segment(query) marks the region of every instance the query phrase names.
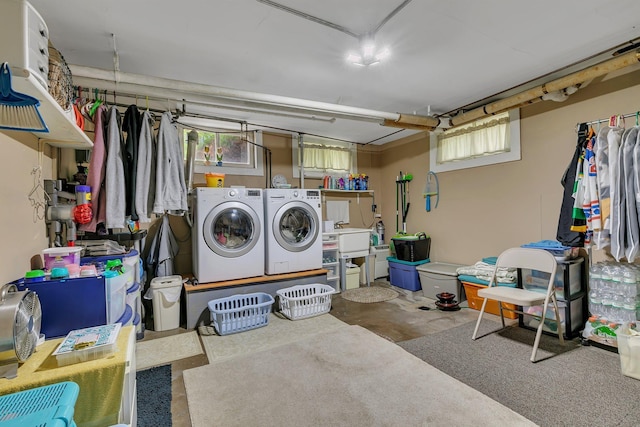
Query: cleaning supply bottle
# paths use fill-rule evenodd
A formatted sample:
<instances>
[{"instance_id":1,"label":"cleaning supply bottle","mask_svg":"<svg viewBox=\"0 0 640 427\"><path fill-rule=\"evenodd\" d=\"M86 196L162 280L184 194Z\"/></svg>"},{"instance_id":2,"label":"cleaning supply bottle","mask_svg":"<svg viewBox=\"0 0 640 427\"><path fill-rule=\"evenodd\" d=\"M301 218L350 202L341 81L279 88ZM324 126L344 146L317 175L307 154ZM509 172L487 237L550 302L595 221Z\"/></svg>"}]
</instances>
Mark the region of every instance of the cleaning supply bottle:
<instances>
[{"instance_id":1,"label":"cleaning supply bottle","mask_svg":"<svg viewBox=\"0 0 640 427\"><path fill-rule=\"evenodd\" d=\"M384 240L385 228L383 223L382 220L381 220L377 222L376 227L376 233L377 233L379 237L378 242L380 244L384 244Z\"/></svg>"},{"instance_id":2,"label":"cleaning supply bottle","mask_svg":"<svg viewBox=\"0 0 640 427\"><path fill-rule=\"evenodd\" d=\"M370 234L370 246L377 246L379 243L379 236L375 229L372 229L371 233Z\"/></svg>"}]
</instances>

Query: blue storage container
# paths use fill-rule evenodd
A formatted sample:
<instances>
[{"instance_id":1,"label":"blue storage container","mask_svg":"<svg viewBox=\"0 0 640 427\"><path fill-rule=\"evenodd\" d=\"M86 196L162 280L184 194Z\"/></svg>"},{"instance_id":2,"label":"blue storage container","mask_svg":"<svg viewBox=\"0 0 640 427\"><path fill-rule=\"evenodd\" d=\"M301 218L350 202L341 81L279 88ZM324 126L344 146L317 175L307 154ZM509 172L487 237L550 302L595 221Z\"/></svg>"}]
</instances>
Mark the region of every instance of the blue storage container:
<instances>
[{"instance_id":1,"label":"blue storage container","mask_svg":"<svg viewBox=\"0 0 640 427\"><path fill-rule=\"evenodd\" d=\"M26 390L8 395L0 396L0 426L5 427L44 426L77 426L73 420L75 405L79 392L78 384L68 381Z\"/></svg>"},{"instance_id":2,"label":"blue storage container","mask_svg":"<svg viewBox=\"0 0 640 427\"><path fill-rule=\"evenodd\" d=\"M394 257L388 257L390 281L391 285L412 291L416 291L421 290L421 285L418 273L416 267L429 262L429 259L412 262L399 260Z\"/></svg>"},{"instance_id":3,"label":"blue storage container","mask_svg":"<svg viewBox=\"0 0 640 427\"><path fill-rule=\"evenodd\" d=\"M125 310L123 314L115 323L119 323L123 326L128 326L133 324L133 321L135 314L130 306L126 305Z\"/></svg>"},{"instance_id":4,"label":"blue storage container","mask_svg":"<svg viewBox=\"0 0 640 427\"><path fill-rule=\"evenodd\" d=\"M66 336L71 330L107 324L107 301L105 280L103 276L68 279L49 280L35 283L25 283L24 278L14 282L20 292L28 289L35 292L38 296L42 308L41 331L47 338L62 337Z\"/></svg>"}]
</instances>

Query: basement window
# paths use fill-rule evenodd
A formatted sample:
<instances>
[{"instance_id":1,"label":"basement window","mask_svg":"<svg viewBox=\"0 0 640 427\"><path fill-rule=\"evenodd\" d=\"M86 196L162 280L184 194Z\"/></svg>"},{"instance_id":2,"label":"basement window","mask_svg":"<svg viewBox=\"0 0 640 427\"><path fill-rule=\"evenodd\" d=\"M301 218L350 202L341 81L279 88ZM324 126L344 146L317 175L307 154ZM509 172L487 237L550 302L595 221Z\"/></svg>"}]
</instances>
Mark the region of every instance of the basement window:
<instances>
[{"instance_id":1,"label":"basement window","mask_svg":"<svg viewBox=\"0 0 640 427\"><path fill-rule=\"evenodd\" d=\"M262 131L252 131L244 132L220 129L204 130L200 128L196 131L198 135L194 157L194 173L211 173L220 172L226 174L263 176L263 150L254 144L262 146ZM184 147L184 154L185 162L188 149L188 135L192 130L184 127L182 131Z\"/></svg>"},{"instance_id":2,"label":"basement window","mask_svg":"<svg viewBox=\"0 0 640 427\"><path fill-rule=\"evenodd\" d=\"M300 167L304 167L304 176L307 178L320 178L326 175L343 175L351 173L355 173L357 161L357 149L356 144L344 142L323 138L304 135L302 140L303 150L299 149L295 136L292 145L292 153L294 161L293 175L296 179L300 177Z\"/></svg>"},{"instance_id":3,"label":"basement window","mask_svg":"<svg viewBox=\"0 0 640 427\"><path fill-rule=\"evenodd\" d=\"M520 160L520 140L519 109L514 109L507 112L495 115L439 133L432 132L430 136L430 169L435 172L451 171Z\"/></svg>"}]
</instances>

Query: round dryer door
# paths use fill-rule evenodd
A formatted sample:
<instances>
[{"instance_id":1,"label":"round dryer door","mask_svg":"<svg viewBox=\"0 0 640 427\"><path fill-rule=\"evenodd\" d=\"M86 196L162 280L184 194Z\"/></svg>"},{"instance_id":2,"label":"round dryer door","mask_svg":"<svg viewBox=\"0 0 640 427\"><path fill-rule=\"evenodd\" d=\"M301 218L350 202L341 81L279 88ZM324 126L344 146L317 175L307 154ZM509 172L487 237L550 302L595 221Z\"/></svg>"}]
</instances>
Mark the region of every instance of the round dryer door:
<instances>
[{"instance_id":1,"label":"round dryer door","mask_svg":"<svg viewBox=\"0 0 640 427\"><path fill-rule=\"evenodd\" d=\"M223 257L238 257L247 254L258 242L261 231L261 226L259 218L255 211L251 207L239 202L227 202L219 205L209 212L204 222L203 227L204 238L209 248L217 254Z\"/></svg>"},{"instance_id":2,"label":"round dryer door","mask_svg":"<svg viewBox=\"0 0 640 427\"><path fill-rule=\"evenodd\" d=\"M273 226L273 233L276 240L283 248L291 252L297 252L306 250L315 242L319 234L319 218L315 211L307 204L303 202L291 202L285 204L279 209L274 217Z\"/></svg>"}]
</instances>

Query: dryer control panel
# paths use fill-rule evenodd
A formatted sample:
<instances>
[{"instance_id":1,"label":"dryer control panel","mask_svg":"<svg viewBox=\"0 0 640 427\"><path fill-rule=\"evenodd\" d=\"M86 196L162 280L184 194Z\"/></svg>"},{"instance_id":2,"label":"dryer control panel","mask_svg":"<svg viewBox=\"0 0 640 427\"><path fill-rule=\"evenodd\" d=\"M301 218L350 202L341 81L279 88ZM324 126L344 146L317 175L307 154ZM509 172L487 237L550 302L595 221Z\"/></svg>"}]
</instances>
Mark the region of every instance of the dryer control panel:
<instances>
[{"instance_id":1,"label":"dryer control panel","mask_svg":"<svg viewBox=\"0 0 640 427\"><path fill-rule=\"evenodd\" d=\"M320 199L320 191L318 190L306 190L306 198L309 199Z\"/></svg>"}]
</instances>

